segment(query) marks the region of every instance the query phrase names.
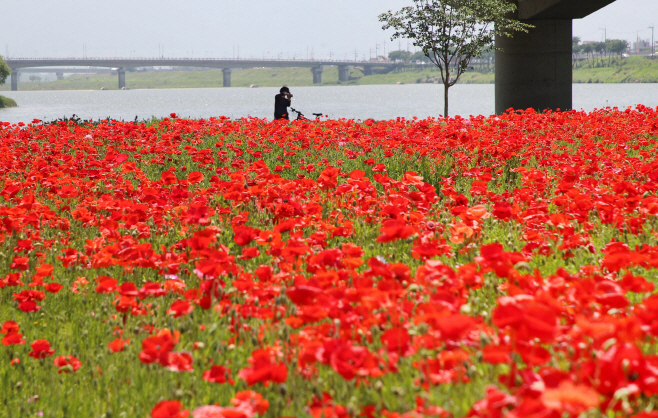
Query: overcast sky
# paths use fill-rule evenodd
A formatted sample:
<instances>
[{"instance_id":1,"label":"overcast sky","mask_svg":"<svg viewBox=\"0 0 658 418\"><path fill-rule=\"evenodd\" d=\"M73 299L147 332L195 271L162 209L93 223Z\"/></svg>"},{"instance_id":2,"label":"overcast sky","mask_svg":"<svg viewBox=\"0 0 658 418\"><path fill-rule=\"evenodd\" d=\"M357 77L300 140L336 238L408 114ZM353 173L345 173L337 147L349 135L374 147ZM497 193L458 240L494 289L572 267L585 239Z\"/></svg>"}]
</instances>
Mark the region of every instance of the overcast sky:
<instances>
[{"instance_id":1,"label":"overcast sky","mask_svg":"<svg viewBox=\"0 0 658 418\"><path fill-rule=\"evenodd\" d=\"M306 58L307 54L324 59L331 53L334 59L343 59L366 58L377 50L407 49L407 42L390 41L377 19L379 13L409 4L411 0L288 0L284 1L264 0L49 0L3 0L0 15L0 54L15 57L58 57L81 56L85 50L88 57L154 57L160 54L170 57L234 57L258 57ZM612 4L584 19L574 21L574 35L586 40L600 40L604 37L601 28L607 27L607 37L635 41L638 34L645 39L651 38L650 24L658 24L658 0L618 0Z\"/></svg>"}]
</instances>

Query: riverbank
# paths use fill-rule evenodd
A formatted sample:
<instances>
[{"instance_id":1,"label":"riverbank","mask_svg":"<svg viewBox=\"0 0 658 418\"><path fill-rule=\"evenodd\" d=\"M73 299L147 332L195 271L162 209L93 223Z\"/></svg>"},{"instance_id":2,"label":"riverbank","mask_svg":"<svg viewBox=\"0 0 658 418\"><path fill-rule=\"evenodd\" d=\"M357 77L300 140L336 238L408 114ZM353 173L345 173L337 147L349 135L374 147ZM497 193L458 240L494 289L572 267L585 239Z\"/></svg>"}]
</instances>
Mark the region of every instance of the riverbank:
<instances>
[{"instance_id":1,"label":"riverbank","mask_svg":"<svg viewBox=\"0 0 658 418\"><path fill-rule=\"evenodd\" d=\"M0 97L0 108L6 108L13 107L17 107L17 103L12 99L7 97L1 96Z\"/></svg>"},{"instance_id":2,"label":"riverbank","mask_svg":"<svg viewBox=\"0 0 658 418\"><path fill-rule=\"evenodd\" d=\"M573 83L658 83L658 59L652 60L642 57L630 57L625 59L613 58L594 59L579 61L573 71ZM133 72L126 72L126 88L131 89L202 88L223 87L223 76L221 70L196 70L192 71ZM322 86L349 85L371 85L441 83L439 70L428 66L427 68L405 68L401 70L365 76L360 67L350 68L349 81L343 82L338 81L338 67L325 67L322 76ZM231 78L232 87L274 87L285 85L296 87L303 86L314 86L311 71L307 68L261 68L257 69L233 70ZM108 74L92 74L88 75L74 74L62 80L47 82L40 81L19 83L19 90L35 91L40 90L116 90L118 86L117 76ZM495 82L494 72L466 72L460 79L460 84L491 84ZM0 91L9 91L9 84L0 86Z\"/></svg>"},{"instance_id":3,"label":"riverbank","mask_svg":"<svg viewBox=\"0 0 658 418\"><path fill-rule=\"evenodd\" d=\"M132 72L126 72L126 88L131 89L201 88L223 87L223 76L221 70L191 71ZM350 85L368 85L440 83L440 71L430 68L410 69L366 76L360 68L350 68L349 81L339 82L337 67L326 67L322 73L322 86ZM231 78L232 87L272 87L287 85L292 87L309 86L318 86L313 83L312 72L307 68L257 69L233 70ZM108 74L74 74L62 80L46 82L20 82L18 88L22 91L66 90L118 90L117 76ZM494 72L486 73L469 72L463 75L460 82L466 84L489 84L494 82ZM2 85L0 91L9 91L8 85Z\"/></svg>"}]
</instances>

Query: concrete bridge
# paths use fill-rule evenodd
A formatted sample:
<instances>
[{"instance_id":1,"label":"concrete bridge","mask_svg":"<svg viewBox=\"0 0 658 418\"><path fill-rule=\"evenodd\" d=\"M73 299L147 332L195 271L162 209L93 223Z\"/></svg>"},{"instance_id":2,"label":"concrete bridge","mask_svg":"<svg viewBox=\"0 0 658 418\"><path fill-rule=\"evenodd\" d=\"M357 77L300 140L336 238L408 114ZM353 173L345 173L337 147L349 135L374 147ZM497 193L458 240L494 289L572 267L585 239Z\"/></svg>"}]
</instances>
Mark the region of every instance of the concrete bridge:
<instances>
[{"instance_id":1,"label":"concrete bridge","mask_svg":"<svg viewBox=\"0 0 658 418\"><path fill-rule=\"evenodd\" d=\"M111 74L116 71L109 68L73 68L51 67L53 68L45 67L39 68L27 68L21 69L20 73L55 73L58 80L64 80L64 73L71 74L73 73L78 74ZM18 80L18 72L17 75Z\"/></svg>"},{"instance_id":2,"label":"concrete bridge","mask_svg":"<svg viewBox=\"0 0 658 418\"><path fill-rule=\"evenodd\" d=\"M293 60L239 59L196 58L8 58L4 60L11 69L11 90L15 92L18 88L18 74L22 69L44 67L64 67L81 66L106 67L117 69L119 90L125 87L125 68L138 67L167 66L217 68L223 71L223 87L231 87L231 72L235 69L266 67L280 68L285 67L309 67L313 75L313 84L321 84L323 67L328 66L338 66L339 81L349 81L349 68L353 66L363 67L365 75L372 75L375 68L392 68L400 65L393 62L381 61Z\"/></svg>"},{"instance_id":3,"label":"concrete bridge","mask_svg":"<svg viewBox=\"0 0 658 418\"><path fill-rule=\"evenodd\" d=\"M509 108L520 109L534 108L539 111L547 109L557 109L566 110L572 108L572 20L582 18L614 2L616 0L508 0L518 5L518 9L513 17L536 27L527 34L517 32L512 38L500 37L496 38L496 46L504 50L496 51L495 82L495 110L498 115Z\"/></svg>"}]
</instances>

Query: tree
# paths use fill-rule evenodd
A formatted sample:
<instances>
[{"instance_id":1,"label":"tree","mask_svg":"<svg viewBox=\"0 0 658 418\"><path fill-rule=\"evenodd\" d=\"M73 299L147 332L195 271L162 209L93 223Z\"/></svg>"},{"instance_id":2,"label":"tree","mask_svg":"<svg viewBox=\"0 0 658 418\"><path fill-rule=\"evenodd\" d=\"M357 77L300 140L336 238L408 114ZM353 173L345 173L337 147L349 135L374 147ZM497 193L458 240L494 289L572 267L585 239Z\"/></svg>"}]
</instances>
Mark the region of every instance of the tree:
<instances>
[{"instance_id":1,"label":"tree","mask_svg":"<svg viewBox=\"0 0 658 418\"><path fill-rule=\"evenodd\" d=\"M4 84L7 78L11 73L11 70L3 59L1 55L0 57L0 84Z\"/></svg>"},{"instance_id":2,"label":"tree","mask_svg":"<svg viewBox=\"0 0 658 418\"><path fill-rule=\"evenodd\" d=\"M410 60L412 54L410 52L402 50L397 50L399 51L392 51L388 54L388 58L392 61L406 61Z\"/></svg>"},{"instance_id":3,"label":"tree","mask_svg":"<svg viewBox=\"0 0 658 418\"><path fill-rule=\"evenodd\" d=\"M572 47L575 49L579 46L581 42L581 38L577 36L573 37L572 38Z\"/></svg>"},{"instance_id":4,"label":"tree","mask_svg":"<svg viewBox=\"0 0 658 418\"><path fill-rule=\"evenodd\" d=\"M598 42L593 44L593 51L599 54L602 62L603 58L603 55L606 50L606 46L604 42Z\"/></svg>"},{"instance_id":5,"label":"tree","mask_svg":"<svg viewBox=\"0 0 658 418\"><path fill-rule=\"evenodd\" d=\"M620 58L622 54L622 53L628 49L629 47L629 42L625 40L615 39L611 39L613 40L609 40L605 43L607 44L607 49L612 53L619 54Z\"/></svg>"},{"instance_id":6,"label":"tree","mask_svg":"<svg viewBox=\"0 0 658 418\"><path fill-rule=\"evenodd\" d=\"M594 51L593 44L589 43L582 45L582 52L586 54L587 62L588 60L588 65L591 69L591 63L590 65L589 58L590 54Z\"/></svg>"},{"instance_id":7,"label":"tree","mask_svg":"<svg viewBox=\"0 0 658 418\"><path fill-rule=\"evenodd\" d=\"M429 62L429 58L421 51L417 51L411 55L410 60L413 62L415 62L419 61L425 63Z\"/></svg>"},{"instance_id":8,"label":"tree","mask_svg":"<svg viewBox=\"0 0 658 418\"><path fill-rule=\"evenodd\" d=\"M575 66L576 62L576 57L578 53L582 51L582 45L580 45L581 39L582 38L575 36L577 37L572 37L572 56L573 60L572 67Z\"/></svg>"},{"instance_id":9,"label":"tree","mask_svg":"<svg viewBox=\"0 0 658 418\"><path fill-rule=\"evenodd\" d=\"M460 77L469 67L472 57L480 57L484 49L488 47L495 48L495 36L510 36L516 31L527 32L531 26L505 16L516 11L516 5L505 0L413 0L413 4L394 13L390 11L379 15L379 20L384 23L383 30L391 29L395 31L390 40L401 38L413 40L414 46L418 46L429 60L439 68L444 86L444 116L449 116L448 97L449 88L456 84Z\"/></svg>"}]
</instances>

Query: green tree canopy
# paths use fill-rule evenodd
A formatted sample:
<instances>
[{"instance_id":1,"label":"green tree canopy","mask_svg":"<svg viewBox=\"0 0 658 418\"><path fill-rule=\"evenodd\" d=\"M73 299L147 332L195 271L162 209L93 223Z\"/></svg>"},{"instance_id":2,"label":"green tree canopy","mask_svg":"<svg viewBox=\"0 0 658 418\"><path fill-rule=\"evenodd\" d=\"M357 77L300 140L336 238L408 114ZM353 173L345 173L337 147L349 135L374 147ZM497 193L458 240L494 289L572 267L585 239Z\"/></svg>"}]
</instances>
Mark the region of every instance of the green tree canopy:
<instances>
[{"instance_id":1,"label":"green tree canopy","mask_svg":"<svg viewBox=\"0 0 658 418\"><path fill-rule=\"evenodd\" d=\"M576 54L582 51L583 45L581 45L581 38L576 36L577 37L572 37L572 51L575 55Z\"/></svg>"},{"instance_id":2,"label":"green tree canopy","mask_svg":"<svg viewBox=\"0 0 658 418\"><path fill-rule=\"evenodd\" d=\"M398 50L396 51L392 51L388 54L388 58L393 61L406 61L410 60L412 54L410 52L402 50Z\"/></svg>"},{"instance_id":3,"label":"green tree canopy","mask_svg":"<svg viewBox=\"0 0 658 418\"><path fill-rule=\"evenodd\" d=\"M620 55L629 48L629 42L625 40L615 39L610 40L606 41L606 49L612 53Z\"/></svg>"},{"instance_id":4,"label":"green tree canopy","mask_svg":"<svg viewBox=\"0 0 658 418\"><path fill-rule=\"evenodd\" d=\"M401 38L412 40L414 45L420 47L429 60L439 68L444 86L444 115L448 117L448 91L468 68L472 57L480 57L484 49L488 47L495 48L495 36L511 36L514 31L527 31L531 26L506 17L516 10L516 5L506 0L413 0L413 5L406 7L395 13L391 11L381 14L379 18L384 30L391 29L395 31L390 40Z\"/></svg>"},{"instance_id":5,"label":"green tree canopy","mask_svg":"<svg viewBox=\"0 0 658 418\"><path fill-rule=\"evenodd\" d=\"M0 57L0 84L4 84L7 78L11 74L11 70L3 59L1 55Z\"/></svg>"},{"instance_id":6,"label":"green tree canopy","mask_svg":"<svg viewBox=\"0 0 658 418\"><path fill-rule=\"evenodd\" d=\"M413 62L421 61L420 62L426 63L430 62L429 58L421 51L416 51L418 52L413 53L409 59Z\"/></svg>"}]
</instances>

